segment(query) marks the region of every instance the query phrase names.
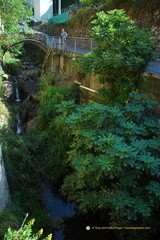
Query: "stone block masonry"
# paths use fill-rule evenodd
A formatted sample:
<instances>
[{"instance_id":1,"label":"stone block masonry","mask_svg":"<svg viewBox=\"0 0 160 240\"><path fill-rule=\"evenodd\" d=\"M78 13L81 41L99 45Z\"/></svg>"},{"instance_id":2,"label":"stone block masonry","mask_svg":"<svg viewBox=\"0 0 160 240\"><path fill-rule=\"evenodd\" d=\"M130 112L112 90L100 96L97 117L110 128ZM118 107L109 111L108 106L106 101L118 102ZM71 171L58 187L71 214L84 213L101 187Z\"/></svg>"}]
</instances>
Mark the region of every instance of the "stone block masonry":
<instances>
[{"instance_id":1,"label":"stone block masonry","mask_svg":"<svg viewBox=\"0 0 160 240\"><path fill-rule=\"evenodd\" d=\"M35 32L34 34L26 34L25 32L24 37L24 38L28 39L32 39L36 40L40 42L46 46L47 46L47 36L45 34L38 32L40 33Z\"/></svg>"}]
</instances>

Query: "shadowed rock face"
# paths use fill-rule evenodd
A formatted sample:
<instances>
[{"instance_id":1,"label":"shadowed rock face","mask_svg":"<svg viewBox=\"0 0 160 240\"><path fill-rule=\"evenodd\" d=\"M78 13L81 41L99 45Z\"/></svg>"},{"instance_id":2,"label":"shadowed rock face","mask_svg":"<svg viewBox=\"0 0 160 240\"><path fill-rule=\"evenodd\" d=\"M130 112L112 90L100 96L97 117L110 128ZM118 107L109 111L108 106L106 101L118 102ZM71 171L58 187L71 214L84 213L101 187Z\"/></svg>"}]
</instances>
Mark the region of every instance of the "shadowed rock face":
<instances>
[{"instance_id":1,"label":"shadowed rock face","mask_svg":"<svg viewBox=\"0 0 160 240\"><path fill-rule=\"evenodd\" d=\"M3 160L2 151L1 144L0 146L0 212L2 212L7 205L8 204L11 202L11 199L9 191L8 184L6 176L5 168Z\"/></svg>"}]
</instances>

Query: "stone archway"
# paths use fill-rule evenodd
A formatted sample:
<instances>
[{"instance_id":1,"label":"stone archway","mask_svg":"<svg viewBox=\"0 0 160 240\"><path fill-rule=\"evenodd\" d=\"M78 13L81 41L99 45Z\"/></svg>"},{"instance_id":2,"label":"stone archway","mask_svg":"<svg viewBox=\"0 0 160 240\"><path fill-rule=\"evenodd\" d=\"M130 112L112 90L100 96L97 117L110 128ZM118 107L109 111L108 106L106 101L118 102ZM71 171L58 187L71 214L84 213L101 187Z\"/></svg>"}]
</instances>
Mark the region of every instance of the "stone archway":
<instances>
[{"instance_id":1,"label":"stone archway","mask_svg":"<svg viewBox=\"0 0 160 240\"><path fill-rule=\"evenodd\" d=\"M23 39L19 41L12 44L11 44L9 48L11 48L13 46L23 43L30 43L35 45L42 49L45 53L47 52L47 48L44 44L39 41L32 39Z\"/></svg>"}]
</instances>

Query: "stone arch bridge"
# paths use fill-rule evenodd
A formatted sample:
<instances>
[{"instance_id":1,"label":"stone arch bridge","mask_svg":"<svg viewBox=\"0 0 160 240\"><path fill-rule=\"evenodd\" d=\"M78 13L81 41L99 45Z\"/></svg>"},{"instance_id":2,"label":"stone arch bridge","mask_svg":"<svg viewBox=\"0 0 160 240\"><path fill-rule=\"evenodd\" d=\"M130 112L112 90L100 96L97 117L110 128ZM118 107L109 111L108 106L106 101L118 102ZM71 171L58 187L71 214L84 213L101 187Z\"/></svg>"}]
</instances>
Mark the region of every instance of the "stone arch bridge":
<instances>
[{"instance_id":1,"label":"stone arch bridge","mask_svg":"<svg viewBox=\"0 0 160 240\"><path fill-rule=\"evenodd\" d=\"M95 78L91 75L87 74L88 75L83 76L84 82L80 81L81 76L77 67L73 67L72 65L72 61L74 57L82 57L84 53L87 53L93 51L91 50L95 45L96 43L94 42L92 38L88 38L72 37L67 38L67 45L65 50L64 47L59 36L55 36L53 37L40 32L36 32L33 34L28 34L24 32L20 33L23 34L24 38L17 42L13 43L10 47L14 46L21 43L30 43L35 45L42 49L46 54L46 55L42 68L45 69L50 69L52 73L58 74L62 74L64 75L66 79L72 77L72 79L76 82L87 91L96 92L99 87L100 87L98 83Z\"/></svg>"},{"instance_id":2,"label":"stone arch bridge","mask_svg":"<svg viewBox=\"0 0 160 240\"><path fill-rule=\"evenodd\" d=\"M35 31L34 34L26 33L23 30L20 34L24 34L24 38L18 42L15 43L10 46L11 47L18 44L23 43L30 43L35 45L42 49L46 54L47 56L46 55L44 66L48 61L52 71L53 69L53 63L51 55L58 55L72 57L70 58L77 57L82 57L83 54L87 53L91 53L94 46L96 46L96 42L91 38L71 37L67 37L67 44L65 49L61 42L61 40L59 36L55 36L53 37L48 35L41 32ZM160 76L160 61L149 64L149 65L146 70L148 72ZM158 59L160 59L160 45L157 46L157 51ZM60 69L64 68L61 65Z\"/></svg>"},{"instance_id":3,"label":"stone arch bridge","mask_svg":"<svg viewBox=\"0 0 160 240\"><path fill-rule=\"evenodd\" d=\"M19 41L14 43L9 46L11 47L17 45L21 43L30 43L35 45L42 49L45 52L47 52L48 47L47 44L47 36L45 34L39 33L38 32L33 34L20 33L23 34L24 38Z\"/></svg>"}]
</instances>

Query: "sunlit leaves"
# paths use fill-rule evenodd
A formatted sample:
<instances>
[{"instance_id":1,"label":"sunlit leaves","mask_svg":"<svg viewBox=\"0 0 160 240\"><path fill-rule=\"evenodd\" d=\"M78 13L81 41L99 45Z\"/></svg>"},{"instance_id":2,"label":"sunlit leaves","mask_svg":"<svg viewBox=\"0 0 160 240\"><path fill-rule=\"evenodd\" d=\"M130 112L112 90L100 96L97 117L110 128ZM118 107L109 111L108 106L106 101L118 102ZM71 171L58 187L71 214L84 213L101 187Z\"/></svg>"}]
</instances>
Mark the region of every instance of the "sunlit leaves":
<instances>
[{"instance_id":1,"label":"sunlit leaves","mask_svg":"<svg viewBox=\"0 0 160 240\"><path fill-rule=\"evenodd\" d=\"M75 112L68 116L65 116L65 128L68 128L73 137L72 143L68 152L68 160L72 169L72 174L68 174L64 180L63 191L70 199L75 200L79 203L82 210L86 211L90 209L94 211L97 209L104 209L108 207L116 214L120 213L124 217L128 219L136 220L137 218L150 216L152 209L153 203L157 203L158 191L157 193L158 185L157 178L159 177L160 171L159 148L159 121L154 111L153 102L145 99L145 96L138 93L130 94L129 102L123 105L120 104L110 107L95 103L85 106L77 108ZM92 203L89 207L89 196L92 197ZM56 118L58 124L60 116ZM148 110L148 105L151 107L149 113ZM152 185L151 179L155 179Z\"/></svg>"},{"instance_id":2,"label":"sunlit leaves","mask_svg":"<svg viewBox=\"0 0 160 240\"><path fill-rule=\"evenodd\" d=\"M28 222L28 223L24 225L24 223L22 224L20 229L18 230L13 230L9 227L7 232L4 237L4 240L10 240L14 239L21 240L35 240L42 239L42 237L41 239L43 233L43 229L41 229L35 234L33 233L32 226L34 223L34 219L32 219L32 220ZM44 237L43 240L51 240L52 238L52 234L49 234L45 239Z\"/></svg>"},{"instance_id":3,"label":"sunlit leaves","mask_svg":"<svg viewBox=\"0 0 160 240\"><path fill-rule=\"evenodd\" d=\"M83 58L78 59L75 61L80 68L82 72L99 74L99 79L100 83L108 82L110 87L107 89L106 94L107 97L110 102L116 102L114 101L125 102L127 99L129 93L135 90L135 88L139 88L142 80L141 75L145 70L149 62L155 59L155 47L153 41L149 40L152 34L149 30L145 29L139 29L136 25L136 23L129 18L125 13L123 9L115 9L106 13L102 12L97 13L97 17L92 23L94 24L91 33L96 42L102 43L93 49L95 50L90 54L86 54ZM133 110L134 112L134 105Z\"/></svg>"},{"instance_id":4,"label":"sunlit leaves","mask_svg":"<svg viewBox=\"0 0 160 240\"><path fill-rule=\"evenodd\" d=\"M0 5L0 13L1 21L4 26L4 31L2 35L0 43L0 47L4 46L5 45L7 46L17 41L23 37L22 34L19 34L20 30L19 23L19 21L25 21L25 20L33 15L32 10L33 9L29 8L25 3L27 2L24 0L3 0L1 4Z\"/></svg>"}]
</instances>

